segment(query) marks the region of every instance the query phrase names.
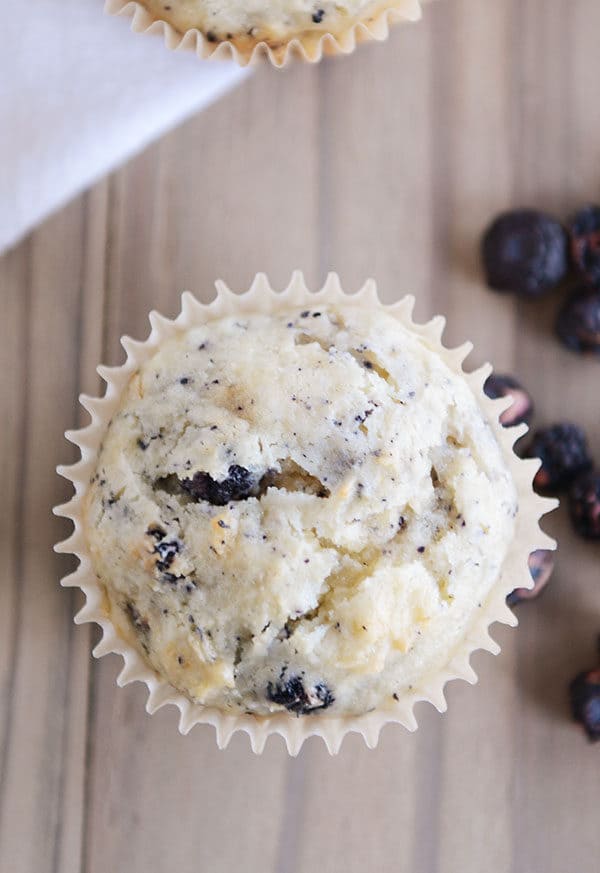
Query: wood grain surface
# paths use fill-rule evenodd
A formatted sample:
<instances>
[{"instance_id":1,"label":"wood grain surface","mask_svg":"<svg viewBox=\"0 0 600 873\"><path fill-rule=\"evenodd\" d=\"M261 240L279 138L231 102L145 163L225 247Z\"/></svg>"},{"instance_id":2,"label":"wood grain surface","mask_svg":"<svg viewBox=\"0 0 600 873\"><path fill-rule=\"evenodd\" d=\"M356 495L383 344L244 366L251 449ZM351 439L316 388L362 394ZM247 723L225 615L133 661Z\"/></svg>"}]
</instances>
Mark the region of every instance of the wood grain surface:
<instances>
[{"instance_id":1,"label":"wood grain surface","mask_svg":"<svg viewBox=\"0 0 600 873\"><path fill-rule=\"evenodd\" d=\"M217 276L243 291L259 269L281 288L297 266L315 287L335 268L349 290L374 275L387 301L412 290L421 319L440 311L449 315L448 341L474 340L473 365L487 359L522 378L535 397L538 424L569 417L586 426L596 457L600 459L599 362L576 358L551 338L559 294L538 305L519 304L484 290L477 258L477 238L488 219L504 206L531 204L564 215L582 202L600 198L600 2L596 0L438 0L418 26L397 27L386 44L363 46L354 56L278 72L265 67L218 104L169 135L64 209L0 261L1 480L0 649L0 870L4 873L221 873L240 869L249 873L510 873L596 873L600 868L600 748L589 745L569 719L565 690L571 675L595 661L595 638L600 630L599 547L577 541L562 510L546 526L561 541L557 572L542 599L519 607L520 629L496 628L502 656L475 655L479 685L451 684L447 715L421 704L417 734L388 726L374 752L352 735L333 760L319 740L310 740L294 761L275 738L257 758L242 735L219 753L209 726L179 737L174 709L146 716L142 686L115 687L120 658L90 659L97 631L71 623L81 597L57 584L72 563L52 553L52 543L68 534L68 524L51 516L50 508L70 494L53 467L75 457L61 434L81 420L77 395L100 388L95 364L121 362L120 335L146 336L149 309L176 315L180 291L188 287L207 300Z\"/></svg>"}]
</instances>

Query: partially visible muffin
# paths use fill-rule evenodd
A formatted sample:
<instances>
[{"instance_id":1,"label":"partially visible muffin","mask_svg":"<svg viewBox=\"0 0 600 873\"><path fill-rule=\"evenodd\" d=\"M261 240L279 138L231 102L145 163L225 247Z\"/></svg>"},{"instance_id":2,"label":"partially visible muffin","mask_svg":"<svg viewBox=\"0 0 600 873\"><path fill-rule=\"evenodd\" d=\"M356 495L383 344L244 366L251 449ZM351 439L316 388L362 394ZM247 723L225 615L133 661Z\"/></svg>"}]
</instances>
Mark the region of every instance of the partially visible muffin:
<instances>
[{"instance_id":1,"label":"partially visible muffin","mask_svg":"<svg viewBox=\"0 0 600 873\"><path fill-rule=\"evenodd\" d=\"M168 0L141 0L141 5L157 20L166 21L182 34L193 29L199 30L209 43L231 42L243 51L262 42L277 48L293 39L312 35L321 36L325 34L341 35L360 22L369 23L386 9L393 9L402 17L413 20L419 17L419 0L308 0Z\"/></svg>"},{"instance_id":2,"label":"partially visible muffin","mask_svg":"<svg viewBox=\"0 0 600 873\"><path fill-rule=\"evenodd\" d=\"M183 332L165 342L133 376L105 435L87 499L85 531L94 570L106 596L106 608L119 633L131 642L157 674L195 702L227 712L336 716L392 707L399 698L444 667L501 574L514 532L518 509L515 487L495 435L464 376L451 370L426 340L383 311L349 305L222 318Z\"/></svg>"}]
</instances>

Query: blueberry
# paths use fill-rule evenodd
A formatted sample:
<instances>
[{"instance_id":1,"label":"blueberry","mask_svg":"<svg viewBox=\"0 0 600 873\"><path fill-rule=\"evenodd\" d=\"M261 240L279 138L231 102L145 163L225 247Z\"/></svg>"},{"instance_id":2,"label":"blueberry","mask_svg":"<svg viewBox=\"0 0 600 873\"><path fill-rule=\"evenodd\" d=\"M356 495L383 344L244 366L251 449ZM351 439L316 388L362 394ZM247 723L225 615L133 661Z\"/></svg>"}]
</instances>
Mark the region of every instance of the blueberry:
<instances>
[{"instance_id":1,"label":"blueberry","mask_svg":"<svg viewBox=\"0 0 600 873\"><path fill-rule=\"evenodd\" d=\"M228 476L220 482L213 479L207 472L197 472L192 479L185 479L180 482L181 486L195 501L205 501L213 505L222 506L232 501L243 500L252 496L256 493L257 485L256 479L250 471L238 465L231 465L228 471Z\"/></svg>"},{"instance_id":2,"label":"blueberry","mask_svg":"<svg viewBox=\"0 0 600 873\"><path fill-rule=\"evenodd\" d=\"M322 709L326 709L334 703L335 697L329 688L322 682L317 683L307 691L303 681L299 675L290 675L286 678L282 677L275 683L268 682L267 693L267 698L271 701L298 715L304 715Z\"/></svg>"},{"instance_id":3,"label":"blueberry","mask_svg":"<svg viewBox=\"0 0 600 873\"><path fill-rule=\"evenodd\" d=\"M518 588L512 591L507 598L507 602L511 607L524 600L530 600L535 598L540 594L547 584L554 570L555 559L553 551L540 549L533 552L529 558L529 570L534 583L534 587L530 589L524 588Z\"/></svg>"},{"instance_id":4,"label":"blueberry","mask_svg":"<svg viewBox=\"0 0 600 873\"><path fill-rule=\"evenodd\" d=\"M579 273L591 284L595 286L600 286L600 205L588 205L572 216L568 223L571 239L571 256L574 264Z\"/></svg>"},{"instance_id":5,"label":"blueberry","mask_svg":"<svg viewBox=\"0 0 600 873\"><path fill-rule=\"evenodd\" d=\"M175 557L180 552L180 543L176 540L163 540L154 547L154 552L160 556L156 563L156 567L161 571L165 571L169 569Z\"/></svg>"},{"instance_id":6,"label":"blueberry","mask_svg":"<svg viewBox=\"0 0 600 873\"><path fill-rule=\"evenodd\" d=\"M533 403L529 394L518 381L511 376L492 373L485 382L484 389L487 396L493 399L510 396L513 402L500 416L500 421L503 426L508 427L529 422L533 414Z\"/></svg>"},{"instance_id":7,"label":"blueberry","mask_svg":"<svg viewBox=\"0 0 600 873\"><path fill-rule=\"evenodd\" d=\"M573 718L583 726L588 738L592 741L600 741L600 668L578 674L569 686L571 707Z\"/></svg>"},{"instance_id":8,"label":"blueberry","mask_svg":"<svg viewBox=\"0 0 600 873\"><path fill-rule=\"evenodd\" d=\"M568 267L567 235L561 224L549 215L533 210L524 209L504 213L497 217L485 233L482 244L482 253L487 282L490 288L504 292L513 292L527 298L535 298L559 284L566 275Z\"/></svg>"},{"instance_id":9,"label":"blueberry","mask_svg":"<svg viewBox=\"0 0 600 873\"><path fill-rule=\"evenodd\" d=\"M527 457L539 457L543 463L534 478L534 485L539 491L552 492L559 491L569 485L578 475L591 469L592 462L589 456L586 438L581 428L566 421L538 431L534 435L527 452Z\"/></svg>"},{"instance_id":10,"label":"blueberry","mask_svg":"<svg viewBox=\"0 0 600 873\"><path fill-rule=\"evenodd\" d=\"M600 472L592 471L578 476L573 483L569 495L569 504L570 514L573 526L577 533L586 539L595 540L600 540Z\"/></svg>"},{"instance_id":11,"label":"blueberry","mask_svg":"<svg viewBox=\"0 0 600 873\"><path fill-rule=\"evenodd\" d=\"M568 298L558 313L556 324L556 331L559 338L565 346L573 351L581 353L590 352L600 356L600 290L584 287L579 289Z\"/></svg>"}]
</instances>

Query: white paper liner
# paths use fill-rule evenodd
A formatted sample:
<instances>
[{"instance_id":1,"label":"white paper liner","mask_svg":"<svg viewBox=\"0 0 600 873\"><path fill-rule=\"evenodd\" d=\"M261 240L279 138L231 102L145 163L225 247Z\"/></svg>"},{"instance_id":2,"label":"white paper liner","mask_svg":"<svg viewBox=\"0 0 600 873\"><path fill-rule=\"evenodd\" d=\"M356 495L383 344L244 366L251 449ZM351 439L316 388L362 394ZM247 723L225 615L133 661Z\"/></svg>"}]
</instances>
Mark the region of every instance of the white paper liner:
<instances>
[{"instance_id":1,"label":"white paper liner","mask_svg":"<svg viewBox=\"0 0 600 873\"><path fill-rule=\"evenodd\" d=\"M534 587L527 563L530 553L538 548L555 549L556 543L539 528L539 518L556 507L557 501L537 496L532 489L532 479L540 464L538 459L520 460L511 447L527 430L526 424L507 429L499 425L499 416L511 403L510 396L492 401L483 394L483 385L492 368L487 364L472 373L464 373L463 362L472 349L471 342L450 350L440 342L446 321L441 315L420 326L411 319L415 298L409 295L391 306L380 303L374 281L369 280L356 295L343 293L337 274L330 274L320 292L309 292L301 272L295 272L287 288L281 293L274 292L264 274L258 274L247 292L237 296L221 281L216 282L217 296L210 304L202 304L189 292L183 293L181 314L172 322L155 312L150 312L151 333L145 342L124 337L120 340L128 358L122 366L97 368L107 387L103 396L97 399L82 394L80 401L91 417L91 423L80 430L66 432L65 437L80 448L82 458L74 465L58 467L58 473L73 482L75 493L70 501L54 509L55 514L72 520L74 532L55 547L57 552L74 554L81 561L76 571L62 580L62 585L82 588L87 602L74 619L76 623L97 622L104 634L92 653L97 657L118 652L125 661L117 680L120 686L139 680L148 686L147 712L152 713L169 702L180 710L179 730L185 735L197 723L213 724L218 746L223 749L237 730L248 733L253 751L260 754L269 735L281 734L290 754L296 755L307 736L321 736L331 754L336 753L348 731L362 734L368 747L375 747L383 725L397 722L413 732L417 727L413 706L420 701L430 701L440 712L447 708L443 689L450 679L478 680L469 662L473 651L483 649L496 655L501 649L488 632L494 621L515 626L518 621L506 604L506 597L513 589ZM103 607L104 595L94 574L83 530L82 508L104 433L131 376L169 336L223 316L245 312L272 312L291 307L311 308L318 303L334 305L350 303L382 308L424 339L429 347L438 353L453 371L462 373L473 390L496 435L517 487L519 507L515 537L500 577L481 609L477 609L465 634L444 667L398 700L393 708L357 716L295 716L287 713L262 716L230 714L194 703L161 678L145 663L137 651L117 634Z\"/></svg>"},{"instance_id":2,"label":"white paper liner","mask_svg":"<svg viewBox=\"0 0 600 873\"><path fill-rule=\"evenodd\" d=\"M309 30L297 35L270 41L253 41L247 37L235 37L231 40L213 43L208 40L201 31L195 28L182 32L166 21L156 20L144 6L141 0L105 0L105 13L113 15L125 14L132 18L131 29L136 32L162 35L168 48L174 50L186 49L195 51L199 58L232 59L242 66L253 65L266 57L277 68L286 66L294 56L310 63L316 63L325 55L351 54L358 44L367 41L384 41L388 38L390 25L398 21L418 21L421 16L420 0L381 0L381 3L366 10L364 17L349 25L347 29L335 34L320 30Z\"/></svg>"}]
</instances>

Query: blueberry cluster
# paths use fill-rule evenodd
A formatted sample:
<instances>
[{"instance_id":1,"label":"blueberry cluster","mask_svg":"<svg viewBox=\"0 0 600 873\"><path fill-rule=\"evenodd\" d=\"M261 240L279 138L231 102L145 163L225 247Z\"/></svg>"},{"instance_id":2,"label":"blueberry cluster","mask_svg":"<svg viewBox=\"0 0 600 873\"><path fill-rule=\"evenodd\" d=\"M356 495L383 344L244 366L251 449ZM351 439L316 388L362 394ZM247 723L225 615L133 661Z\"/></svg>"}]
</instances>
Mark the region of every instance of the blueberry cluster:
<instances>
[{"instance_id":1,"label":"blueberry cluster","mask_svg":"<svg viewBox=\"0 0 600 873\"><path fill-rule=\"evenodd\" d=\"M503 213L494 220L485 232L482 242L482 259L488 286L495 291L513 293L526 300L538 299L567 280L570 280L570 294L560 309L556 321L556 333L561 342L571 351L600 355L600 206L588 205L569 218L565 226L552 216L534 209L520 209Z\"/></svg>"},{"instance_id":2,"label":"blueberry cluster","mask_svg":"<svg viewBox=\"0 0 600 873\"><path fill-rule=\"evenodd\" d=\"M525 451L526 456L541 459L541 465L534 479L535 489L544 494L558 494L568 490L571 519L576 532L589 540L600 540L600 472L594 469L594 464L589 452L586 436L580 427L570 422L562 422L537 430ZM533 412L533 404L528 393L518 381L511 376L492 374L483 386L487 395L492 398L511 396L514 403L501 415L500 422L507 427L514 426L523 422L529 423Z\"/></svg>"},{"instance_id":3,"label":"blueberry cluster","mask_svg":"<svg viewBox=\"0 0 600 873\"><path fill-rule=\"evenodd\" d=\"M571 217L564 226L552 216L535 210L523 209L504 213L495 219L485 232L482 242L482 258L488 286L496 291L513 293L526 300L538 299L571 278L570 293L559 309L555 325L556 334L565 347L577 353L590 353L600 356L600 206L592 205L584 208ZM540 458L541 465L534 479L534 486L540 493L551 494L567 493L570 516L575 531L583 538L600 542L600 470L595 469L584 431L572 422L562 422L535 431L525 452L526 456ZM600 667L577 674L569 686L570 703L574 720L581 724L590 740L600 740ZM505 427L531 421L533 404L527 391L511 376L492 374L484 387L487 395L493 398L511 396L512 403L499 419ZM538 550L530 555L529 566L534 584L531 589L515 589L507 599L510 605L536 597L545 587L553 571L554 555L546 550Z\"/></svg>"},{"instance_id":4,"label":"blueberry cluster","mask_svg":"<svg viewBox=\"0 0 600 873\"><path fill-rule=\"evenodd\" d=\"M541 459L541 465L534 479L534 485L541 493L556 494L566 491L568 495L569 509L572 523L576 532L586 539L600 541L600 471L596 470L588 449L587 441L583 430L573 423L564 422L536 431L527 450L528 457L537 457Z\"/></svg>"}]
</instances>

